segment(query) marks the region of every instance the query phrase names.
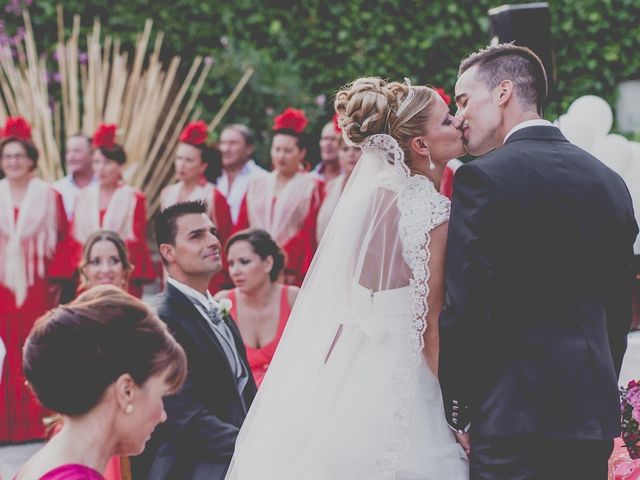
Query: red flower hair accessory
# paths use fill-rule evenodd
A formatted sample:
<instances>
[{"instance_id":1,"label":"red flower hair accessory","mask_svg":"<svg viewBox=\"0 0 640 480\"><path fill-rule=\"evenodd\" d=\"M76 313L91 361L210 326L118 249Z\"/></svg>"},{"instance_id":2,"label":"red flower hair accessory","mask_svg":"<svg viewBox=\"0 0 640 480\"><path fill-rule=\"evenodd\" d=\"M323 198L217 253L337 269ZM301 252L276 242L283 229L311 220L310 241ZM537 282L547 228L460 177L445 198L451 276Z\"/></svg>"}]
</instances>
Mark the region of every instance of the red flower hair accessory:
<instances>
[{"instance_id":1,"label":"red flower hair accessory","mask_svg":"<svg viewBox=\"0 0 640 480\"><path fill-rule=\"evenodd\" d=\"M6 138L10 137L14 137L23 140L31 141L31 127L29 123L22 117L8 117L3 128L0 131L0 137Z\"/></svg>"},{"instance_id":2,"label":"red flower hair accessory","mask_svg":"<svg viewBox=\"0 0 640 480\"><path fill-rule=\"evenodd\" d=\"M92 141L92 146L99 148L113 149L115 145L115 139L117 127L115 124L100 124L93 136Z\"/></svg>"},{"instance_id":3,"label":"red flower hair accessory","mask_svg":"<svg viewBox=\"0 0 640 480\"><path fill-rule=\"evenodd\" d=\"M339 120L338 115L336 112L333 117L333 122L335 133L339 135L342 133L342 130L339 125Z\"/></svg>"},{"instance_id":4,"label":"red flower hair accessory","mask_svg":"<svg viewBox=\"0 0 640 480\"><path fill-rule=\"evenodd\" d=\"M194 145L200 145L206 143L208 136L208 127L206 123L201 120L189 123L183 130L180 135L179 140L180 142L189 144Z\"/></svg>"},{"instance_id":5,"label":"red flower hair accessory","mask_svg":"<svg viewBox=\"0 0 640 480\"><path fill-rule=\"evenodd\" d=\"M441 97L445 102L448 105L450 105L451 101L451 97L445 92L444 88L438 87L433 89L441 96Z\"/></svg>"},{"instance_id":6,"label":"red flower hair accessory","mask_svg":"<svg viewBox=\"0 0 640 480\"><path fill-rule=\"evenodd\" d=\"M281 114L275 117L274 121L273 130L278 130L285 129L292 130L297 133L302 133L308 124L309 123L303 110L295 109L287 107Z\"/></svg>"}]
</instances>

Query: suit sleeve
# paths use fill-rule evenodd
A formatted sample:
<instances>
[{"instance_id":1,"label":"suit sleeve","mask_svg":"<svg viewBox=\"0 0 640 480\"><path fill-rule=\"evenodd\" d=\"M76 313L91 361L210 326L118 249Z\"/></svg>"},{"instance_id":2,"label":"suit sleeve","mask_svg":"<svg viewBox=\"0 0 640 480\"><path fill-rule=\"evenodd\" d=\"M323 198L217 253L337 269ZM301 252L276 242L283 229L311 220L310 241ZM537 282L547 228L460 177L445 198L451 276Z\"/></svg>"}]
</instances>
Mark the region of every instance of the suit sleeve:
<instances>
[{"instance_id":1,"label":"suit sleeve","mask_svg":"<svg viewBox=\"0 0 640 480\"><path fill-rule=\"evenodd\" d=\"M235 443L239 428L222 420L212 412L206 406L200 399L202 395L198 390L202 388L194 379L199 378L207 378L211 372L202 372L200 363L190 357L190 352L196 352L198 348L182 328L172 320L173 315L169 315L166 311L158 310L159 316L166 322L172 334L178 343L182 345L187 354L189 366L186 379L180 391L175 394L165 398L164 404L167 415L167 421L162 425L166 438L183 445L189 445L192 450L197 451L201 457L220 463L229 462L233 454Z\"/></svg>"},{"instance_id":2,"label":"suit sleeve","mask_svg":"<svg viewBox=\"0 0 640 480\"><path fill-rule=\"evenodd\" d=\"M181 440L201 452L208 458L215 461L226 462L230 461L234 451L235 443L239 430L235 425L223 421L211 412L199 401L194 393L194 385L190 372L180 392L165 399L165 408L168 416L169 430L176 432Z\"/></svg>"},{"instance_id":3,"label":"suit sleeve","mask_svg":"<svg viewBox=\"0 0 640 480\"><path fill-rule=\"evenodd\" d=\"M475 334L487 320L487 295L492 276L491 227L495 219L495 189L491 187L489 179L473 163L460 167L455 175L451 213L449 225L445 272L446 295L444 308L440 316L440 341L439 376L443 394L445 411L448 423L454 430L464 430L468 425L473 391L471 370L474 360L474 350L479 350L474 341Z\"/></svg>"},{"instance_id":4,"label":"suit sleeve","mask_svg":"<svg viewBox=\"0 0 640 480\"><path fill-rule=\"evenodd\" d=\"M631 205L631 198L628 199L629 211L626 217L626 228L622 239L623 245L615 252L609 252L617 255L612 263L610 273L611 277L608 283L606 311L607 317L607 326L610 348L617 376L619 376L622 364L623 357L627 347L627 337L631 324L632 316L631 301L634 276L634 254L633 247L638 231L638 227L636 223Z\"/></svg>"}]
</instances>

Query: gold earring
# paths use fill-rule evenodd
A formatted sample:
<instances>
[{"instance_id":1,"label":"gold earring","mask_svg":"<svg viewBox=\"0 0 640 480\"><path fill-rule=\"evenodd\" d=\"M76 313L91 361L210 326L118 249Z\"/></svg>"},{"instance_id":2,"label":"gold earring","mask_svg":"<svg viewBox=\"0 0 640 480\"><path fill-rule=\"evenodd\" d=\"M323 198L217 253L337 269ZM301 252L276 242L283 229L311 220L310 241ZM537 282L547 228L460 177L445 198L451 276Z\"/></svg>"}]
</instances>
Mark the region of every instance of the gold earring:
<instances>
[{"instance_id":1,"label":"gold earring","mask_svg":"<svg viewBox=\"0 0 640 480\"><path fill-rule=\"evenodd\" d=\"M128 404L125 409L125 413L127 414L131 414L132 413L134 408L132 404Z\"/></svg>"}]
</instances>

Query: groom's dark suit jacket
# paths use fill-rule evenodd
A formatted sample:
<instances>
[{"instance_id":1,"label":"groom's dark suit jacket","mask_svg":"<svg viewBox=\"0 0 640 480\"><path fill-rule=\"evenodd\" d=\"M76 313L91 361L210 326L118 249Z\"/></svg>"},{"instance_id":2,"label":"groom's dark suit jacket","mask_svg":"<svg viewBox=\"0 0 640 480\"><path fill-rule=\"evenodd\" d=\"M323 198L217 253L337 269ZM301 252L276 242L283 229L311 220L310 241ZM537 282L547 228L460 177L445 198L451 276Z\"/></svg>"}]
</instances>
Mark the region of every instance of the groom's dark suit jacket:
<instances>
[{"instance_id":1,"label":"groom's dark suit jacket","mask_svg":"<svg viewBox=\"0 0 640 480\"><path fill-rule=\"evenodd\" d=\"M634 239L638 231L629 194L622 178L592 156L567 141L556 127L534 126L515 131L502 147L457 169L454 184L446 261L446 301L440 320L440 377L448 421L453 427L463 427L470 421L473 434L481 436L528 435L568 439L609 439L619 435L620 416L617 380L626 346L626 336L631 322L630 295Z\"/></svg>"},{"instance_id":2,"label":"groom's dark suit jacket","mask_svg":"<svg viewBox=\"0 0 640 480\"><path fill-rule=\"evenodd\" d=\"M157 313L186 352L188 363L188 373L185 385L178 394L166 398L165 404L168 420L156 429L142 455L133 460L134 479L166 480L222 480L232 456L237 435L256 392L256 386L247 363L245 350L238 329L229 317L224 318L234 337L237 349L250 377L241 397L226 357L219 342L208 323L188 298L171 284L167 284L164 292L159 295L156 305Z\"/></svg>"}]
</instances>

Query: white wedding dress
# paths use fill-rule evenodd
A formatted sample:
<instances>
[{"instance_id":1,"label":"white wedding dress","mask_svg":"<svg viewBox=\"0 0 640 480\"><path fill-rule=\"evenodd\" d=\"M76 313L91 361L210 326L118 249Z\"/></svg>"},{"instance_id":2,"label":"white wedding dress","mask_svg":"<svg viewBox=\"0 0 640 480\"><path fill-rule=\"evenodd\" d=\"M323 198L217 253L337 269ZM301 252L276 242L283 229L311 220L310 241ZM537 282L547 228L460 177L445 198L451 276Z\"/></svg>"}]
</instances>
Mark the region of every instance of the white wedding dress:
<instances>
[{"instance_id":1,"label":"white wedding dress","mask_svg":"<svg viewBox=\"0 0 640 480\"><path fill-rule=\"evenodd\" d=\"M426 178L409 174L402 152L393 137L375 134L362 144L363 153L330 221L272 363L238 437L235 454L226 479L233 480L415 480L468 480L467 458L446 423L439 383L424 360L422 337L427 324L430 230L448 220L449 203Z\"/></svg>"}]
</instances>

